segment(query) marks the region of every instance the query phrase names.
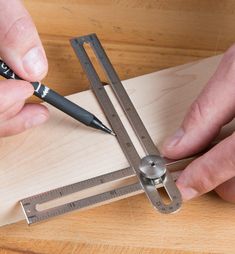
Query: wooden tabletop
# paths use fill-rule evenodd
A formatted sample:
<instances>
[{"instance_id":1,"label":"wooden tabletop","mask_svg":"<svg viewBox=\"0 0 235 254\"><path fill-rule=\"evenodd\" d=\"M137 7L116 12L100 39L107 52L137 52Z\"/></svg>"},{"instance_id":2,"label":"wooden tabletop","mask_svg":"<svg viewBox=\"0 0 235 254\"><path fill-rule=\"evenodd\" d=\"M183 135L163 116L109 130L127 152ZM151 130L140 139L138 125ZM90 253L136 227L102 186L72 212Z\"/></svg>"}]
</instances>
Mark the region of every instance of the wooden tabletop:
<instances>
[{"instance_id":1,"label":"wooden tabletop","mask_svg":"<svg viewBox=\"0 0 235 254\"><path fill-rule=\"evenodd\" d=\"M24 0L25 4L35 21L48 56L49 70L45 83L65 95L88 89L88 83L69 44L69 38L90 33L97 33L121 78L126 79L221 53L235 41L235 2L231 0L162 0L154 1L132 0L109 1L81 0ZM0 228L0 253L108 253L125 253L129 254L138 253L144 254L155 253L235 253L226 237L226 228L231 226L229 212L225 214L223 210L234 212L233 206L219 199L213 192L200 198L202 202L191 201L185 204L182 212L166 218L156 215L143 194L90 210L82 212L77 212L31 227L27 227L24 221ZM180 232L187 230L188 234L184 240L180 238ZM164 232L157 232L158 224L165 228ZM210 240L212 236L218 241L215 247ZM208 201L210 206L205 205Z\"/></svg>"}]
</instances>

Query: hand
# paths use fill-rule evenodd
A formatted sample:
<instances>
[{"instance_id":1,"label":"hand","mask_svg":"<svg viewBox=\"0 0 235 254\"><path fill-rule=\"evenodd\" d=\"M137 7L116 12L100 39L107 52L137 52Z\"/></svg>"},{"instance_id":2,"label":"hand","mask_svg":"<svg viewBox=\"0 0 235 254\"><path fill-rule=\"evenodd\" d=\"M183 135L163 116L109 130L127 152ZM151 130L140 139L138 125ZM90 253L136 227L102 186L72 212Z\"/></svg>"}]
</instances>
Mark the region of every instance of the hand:
<instances>
[{"instance_id":1,"label":"hand","mask_svg":"<svg viewBox=\"0 0 235 254\"><path fill-rule=\"evenodd\" d=\"M21 1L17 0L5 1L7 0L0 0L0 56L15 73L23 79L31 81L41 80L46 75L48 67L46 56L36 29L28 13L22 5ZM34 91L32 85L26 81L6 80L2 80L0 83L0 137L16 134L21 132L28 128L42 123L47 120L49 114L47 109L43 105L33 104L29 104L25 105L25 100L32 95Z\"/></svg>"},{"instance_id":2,"label":"hand","mask_svg":"<svg viewBox=\"0 0 235 254\"><path fill-rule=\"evenodd\" d=\"M217 70L201 93L194 102L186 115L180 128L174 135L166 140L162 149L162 153L167 157L175 159L193 154L198 152L207 146L219 132L222 126L231 121L235 115L235 46L232 46L225 54ZM191 163L183 172L177 181L177 185L181 192L184 200L188 200L215 189L216 192L224 199L231 202L235 202L235 134L233 134L218 144L208 152Z\"/></svg>"}]
</instances>

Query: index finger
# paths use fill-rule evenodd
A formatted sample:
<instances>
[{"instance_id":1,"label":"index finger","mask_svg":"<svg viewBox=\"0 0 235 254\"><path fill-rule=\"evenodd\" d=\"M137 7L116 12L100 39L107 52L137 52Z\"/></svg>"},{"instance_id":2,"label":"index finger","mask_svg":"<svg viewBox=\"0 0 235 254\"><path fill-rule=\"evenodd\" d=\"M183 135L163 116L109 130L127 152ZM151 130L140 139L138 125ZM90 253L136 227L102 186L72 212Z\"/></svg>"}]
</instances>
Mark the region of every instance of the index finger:
<instances>
[{"instance_id":1,"label":"index finger","mask_svg":"<svg viewBox=\"0 0 235 254\"><path fill-rule=\"evenodd\" d=\"M177 185L181 192L182 196L184 200L188 200L203 194L210 191L214 189L221 184L235 176L235 155L234 157L235 149L235 134L233 134L215 146L209 151L202 156L195 160L189 165L186 168L182 173L177 181Z\"/></svg>"}]
</instances>

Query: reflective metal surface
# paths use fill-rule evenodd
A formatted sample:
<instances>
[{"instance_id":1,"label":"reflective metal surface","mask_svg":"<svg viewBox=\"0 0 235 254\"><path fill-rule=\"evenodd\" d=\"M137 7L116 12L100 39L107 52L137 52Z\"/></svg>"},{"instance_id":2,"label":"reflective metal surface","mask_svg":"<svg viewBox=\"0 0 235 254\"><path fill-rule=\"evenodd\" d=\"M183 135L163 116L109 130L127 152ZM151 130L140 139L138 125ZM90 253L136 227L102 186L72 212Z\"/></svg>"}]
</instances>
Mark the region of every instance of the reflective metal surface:
<instances>
[{"instance_id":1,"label":"reflective metal surface","mask_svg":"<svg viewBox=\"0 0 235 254\"><path fill-rule=\"evenodd\" d=\"M162 157L155 155L149 155L144 157L143 157L140 162L140 166L139 167L142 174L145 178L152 179L156 179L160 178L164 176L166 172L166 166Z\"/></svg>"},{"instance_id":2,"label":"reflective metal surface","mask_svg":"<svg viewBox=\"0 0 235 254\"><path fill-rule=\"evenodd\" d=\"M166 168L166 162L153 142L129 97L119 78L106 54L97 37L94 33L90 35L77 38L71 40L72 46L91 84L91 88L103 110L130 165L130 168L121 170L95 178L47 192L31 197L25 199L20 202L22 206L29 224L71 211L91 206L119 198L137 194L143 190L154 207L162 213L171 213L177 211L180 207L182 202L180 193L176 186L173 178ZM147 156L141 159L119 117L94 67L84 48L87 43L91 46L109 81L111 87L115 95L127 117ZM136 182L113 190L95 195L41 211L37 209L37 205L89 188L92 186L97 186L102 185L106 182L110 182L118 179L121 180L131 175L134 177ZM158 190L159 187L164 187L170 199L169 203L164 202Z\"/></svg>"}]
</instances>

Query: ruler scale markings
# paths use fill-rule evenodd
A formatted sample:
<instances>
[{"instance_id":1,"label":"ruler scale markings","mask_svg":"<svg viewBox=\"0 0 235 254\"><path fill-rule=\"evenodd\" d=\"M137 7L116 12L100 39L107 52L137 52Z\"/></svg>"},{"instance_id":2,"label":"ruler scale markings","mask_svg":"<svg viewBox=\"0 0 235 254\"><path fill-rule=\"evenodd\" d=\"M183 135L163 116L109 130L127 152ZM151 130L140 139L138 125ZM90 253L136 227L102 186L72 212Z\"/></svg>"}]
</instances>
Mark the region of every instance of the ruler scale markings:
<instances>
[{"instance_id":1,"label":"ruler scale markings","mask_svg":"<svg viewBox=\"0 0 235 254\"><path fill-rule=\"evenodd\" d=\"M132 142L119 117L106 91L103 86L101 81L83 46L84 41L86 41L86 37L81 37L71 41L73 47L79 59L81 64L87 75L90 81L91 87L97 98L107 118L111 125L113 130L117 136L119 143L129 162L136 172L139 172L139 164L140 158L135 148L132 143Z\"/></svg>"},{"instance_id":2,"label":"ruler scale markings","mask_svg":"<svg viewBox=\"0 0 235 254\"><path fill-rule=\"evenodd\" d=\"M105 202L110 200L119 198L123 196L128 197L130 193L138 194L142 192L143 192L142 188L139 182L133 184L121 187L114 190L109 191L99 194L82 199L75 201L59 206L54 207L49 209L47 209L44 211L39 211L35 210L30 214L26 212L27 216L28 223L30 224L44 220L49 218L52 217L64 214L68 212L75 211L73 210L83 209L87 207L93 206L97 204L101 204Z\"/></svg>"},{"instance_id":3,"label":"ruler scale markings","mask_svg":"<svg viewBox=\"0 0 235 254\"><path fill-rule=\"evenodd\" d=\"M160 196L153 183L142 178L141 172L139 168L140 158L127 132L115 110L113 105L97 73L86 52L83 46L84 42L89 42L89 37L91 40L95 39L91 36L87 36L78 38L71 41L74 50L77 55L80 62L90 81L91 87L97 98L105 114L111 125L112 129L115 133L122 149L126 157L130 164L133 168L146 194L153 205L155 207L158 202L162 204ZM159 207L163 212L163 208Z\"/></svg>"},{"instance_id":4,"label":"ruler scale markings","mask_svg":"<svg viewBox=\"0 0 235 254\"><path fill-rule=\"evenodd\" d=\"M91 38L92 35L91 44L91 45L106 75L113 90L116 95L118 100L124 111L124 112L129 120L131 125L135 132L135 133L142 145L147 154L151 154L160 155L160 153L155 145L152 140L136 110L133 104L121 82L118 76L109 59L96 35L94 34L86 37Z\"/></svg>"},{"instance_id":5,"label":"ruler scale markings","mask_svg":"<svg viewBox=\"0 0 235 254\"><path fill-rule=\"evenodd\" d=\"M90 35L85 37L90 39L90 43L103 69L116 96L136 134L145 151L150 155L159 155L161 156L159 151L153 142L143 123L136 110L131 100L121 82L106 53L103 48L100 42L95 34ZM174 182L170 174L166 171L165 181L162 182L169 196L172 200L173 205L179 206L181 202L180 198L180 194L174 183ZM149 195L148 196L151 202L156 202L155 198L160 199L158 192L156 193L155 188L151 184L147 186ZM169 206L169 209L172 210L172 206ZM161 207L162 210L167 207Z\"/></svg>"},{"instance_id":6,"label":"ruler scale markings","mask_svg":"<svg viewBox=\"0 0 235 254\"><path fill-rule=\"evenodd\" d=\"M144 191L147 196L154 206L163 213L168 213L178 209L181 203L179 191L175 187L173 179L177 178L177 173L172 175L166 170L163 181L158 183L148 178L144 177L140 168L140 162L141 160L112 103L84 48L84 43L88 43L92 48L104 70L112 88L130 123L146 153L159 156L163 160L157 148L154 144L137 112L113 67L99 41L95 34L72 39L71 42L75 52L83 67L91 84L92 89L114 131L117 135L118 141L131 167L106 174L49 191L21 200L21 204L28 223L30 224L72 211L103 203L108 201L127 197ZM131 184L102 193L81 199L51 208L38 211L36 206L61 197L106 183L127 178L137 176L139 182ZM172 201L170 205L165 205L162 201L157 189L164 186L168 194ZM170 165L175 164L171 160ZM164 162L166 166L168 161Z\"/></svg>"},{"instance_id":7,"label":"ruler scale markings","mask_svg":"<svg viewBox=\"0 0 235 254\"><path fill-rule=\"evenodd\" d=\"M59 212L56 210L52 212L53 211L46 212L42 218L40 212L35 215L29 215L31 214L26 212L28 211L26 210L37 211L35 207L37 203L38 204L45 202L45 201L41 202L44 195L45 194L50 197L50 201L55 199L55 190L50 190L49 192L43 193L21 200L21 204L28 224L34 223L56 216L56 211L57 211L59 216L66 213L70 211L65 210L66 204L62 206ZM97 185L101 185L101 182L106 183L119 179L123 179L126 177L131 177L136 176L132 168L124 168L124 169L105 174L100 176L89 179L86 188L91 188ZM175 181L178 177L180 171L174 172L175 168L178 170L180 165L184 162L186 162L185 166L191 161L196 158L193 155L192 157L186 158L179 160L175 161L171 160L167 160L167 166L170 166L171 170L171 175ZM61 187L56 189L56 191L61 191L65 188L68 195L82 189L81 185L83 185L81 181L73 184ZM163 186L159 185L156 187L160 188ZM131 194L134 195L138 194L137 192ZM100 203L98 200L96 204ZM91 205L95 205L92 203L91 201ZM99 196L97 198L99 201ZM73 191L70 189L73 188Z\"/></svg>"},{"instance_id":8,"label":"ruler scale markings","mask_svg":"<svg viewBox=\"0 0 235 254\"><path fill-rule=\"evenodd\" d=\"M67 206L67 204L62 205L58 211L58 207L56 207L52 210L53 209L46 210L42 215L42 212L38 212L35 207L37 203L38 204L43 203L39 197L45 194L43 193L41 194L35 195L31 197L23 199L21 202L22 207L25 214L26 219L29 225L30 224L35 223L44 220L48 219L48 218L56 216L56 212L59 216L66 213L70 211L64 208L68 207ZM94 180L99 186L100 182L99 178L104 180L105 183L109 182L108 179L111 179L111 181L115 180L119 179L117 178L123 179L123 176L136 176L131 168L125 168L121 170L120 170L110 173L93 178L89 179L91 180L95 179ZM99 194L95 197L99 200L94 203L90 201L91 206L95 204L101 203L101 200L103 200L102 195L104 194ZM46 192L47 196L51 196L50 200L55 200L55 195L54 197L55 190L51 190L51 191ZM73 184L75 192L76 192L81 189L81 182L76 182L78 183ZM179 172L180 171L175 171L177 172L171 172L173 178L176 180L178 176ZM72 185L66 185L68 186L61 187L57 189L56 190L60 191L65 188L65 189L70 190L71 186ZM181 159L180 161L172 161L168 164L171 165L181 163ZM36 215L31 215L31 213L28 213L27 210L34 211ZM137 192L133 192L132 195L134 195L138 194ZM105 200L111 200L111 196ZM91 186L87 186L87 188L96 186L90 185ZM68 193L72 193L74 192L68 191L66 192ZM117 179L112 179L112 177L116 177ZM158 188L159 188L163 187L159 185ZM82 205L83 207L87 207L83 204ZM127 187L128 192L129 191L129 187ZM124 192L123 196L127 194L125 193ZM76 210L80 208L78 208L73 209ZM139 187L141 187L140 184Z\"/></svg>"},{"instance_id":9,"label":"ruler scale markings","mask_svg":"<svg viewBox=\"0 0 235 254\"><path fill-rule=\"evenodd\" d=\"M150 178L150 180L143 177L140 168L140 158L132 143L126 130L117 114L111 101L106 91L103 86L101 81L84 48L84 43L90 44L105 72L110 82L111 87L113 90L129 121L139 138L144 149L154 153L155 157L157 156L157 164L160 160L161 164L165 164L159 153L142 122L131 101L116 73L103 49L103 48L95 34L73 39L71 41L72 46L80 62L90 81L91 87L97 98L106 116L110 123L112 128L116 134L120 145L130 164L133 168L152 205L163 213L168 213L179 209L181 202L181 196L170 174L165 174L164 182L162 181L163 186L168 188L167 192L171 201L170 205L163 203L155 184ZM165 167L160 169L162 172L167 171ZM143 135L145 139L140 139Z\"/></svg>"},{"instance_id":10,"label":"ruler scale markings","mask_svg":"<svg viewBox=\"0 0 235 254\"><path fill-rule=\"evenodd\" d=\"M94 187L98 185L104 184L110 182L120 179L124 179L130 177L134 175L132 168L128 167L130 168L126 168L99 176L89 179L76 183L57 188L52 190L29 197L22 200L21 201L24 206L26 206L32 203L40 204L61 197L60 192L62 193L62 196L64 196L83 190Z\"/></svg>"}]
</instances>

